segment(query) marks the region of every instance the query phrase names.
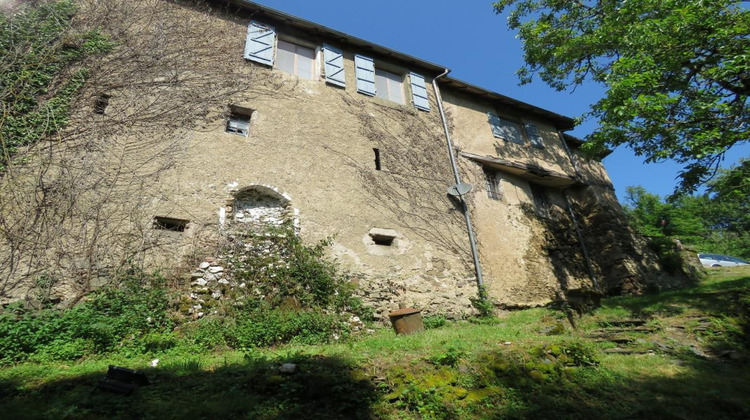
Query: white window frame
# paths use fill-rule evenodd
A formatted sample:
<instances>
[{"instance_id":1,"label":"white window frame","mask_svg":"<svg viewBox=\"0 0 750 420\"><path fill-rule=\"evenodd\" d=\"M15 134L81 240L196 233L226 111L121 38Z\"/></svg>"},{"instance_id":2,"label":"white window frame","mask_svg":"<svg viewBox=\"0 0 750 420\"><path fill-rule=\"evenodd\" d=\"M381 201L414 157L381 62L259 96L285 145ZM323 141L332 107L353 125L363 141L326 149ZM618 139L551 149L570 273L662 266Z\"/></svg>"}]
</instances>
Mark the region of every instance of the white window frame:
<instances>
[{"instance_id":1,"label":"white window frame","mask_svg":"<svg viewBox=\"0 0 750 420\"><path fill-rule=\"evenodd\" d=\"M317 80L319 77L319 59L320 47L311 47L291 39L282 39L281 37L277 37L276 43L274 64L273 68L295 76L303 80ZM308 78L299 74L299 66L300 56L310 60L310 58L299 53L298 49L308 50L312 52L312 56L310 66L310 77ZM294 47L294 52L289 51L286 47L282 51L293 55L293 67L292 71L281 67L280 64L283 60L279 60L279 55L282 50L281 45L281 43L287 44Z\"/></svg>"},{"instance_id":2,"label":"white window frame","mask_svg":"<svg viewBox=\"0 0 750 420\"><path fill-rule=\"evenodd\" d=\"M225 127L225 132L236 135L247 137L249 136L250 127L254 110L235 106L230 106L230 112Z\"/></svg>"},{"instance_id":3,"label":"white window frame","mask_svg":"<svg viewBox=\"0 0 750 420\"><path fill-rule=\"evenodd\" d=\"M405 104L405 85L404 74L390 71L376 65L375 68L375 86L376 92L375 97L403 105ZM392 85L397 84L399 100L395 97L396 86ZM384 91L378 88L383 86L387 87Z\"/></svg>"}]
</instances>

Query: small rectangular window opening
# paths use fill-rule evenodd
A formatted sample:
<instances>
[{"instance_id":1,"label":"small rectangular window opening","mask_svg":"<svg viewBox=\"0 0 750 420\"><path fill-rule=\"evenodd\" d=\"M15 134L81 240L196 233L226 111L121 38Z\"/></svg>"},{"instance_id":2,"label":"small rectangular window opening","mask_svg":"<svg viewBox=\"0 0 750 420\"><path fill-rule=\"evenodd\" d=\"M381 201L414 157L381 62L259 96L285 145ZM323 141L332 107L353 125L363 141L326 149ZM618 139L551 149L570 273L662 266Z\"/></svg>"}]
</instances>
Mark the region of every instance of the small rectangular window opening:
<instances>
[{"instance_id":1,"label":"small rectangular window opening","mask_svg":"<svg viewBox=\"0 0 750 420\"><path fill-rule=\"evenodd\" d=\"M249 129L251 117L253 110L245 108L233 106L230 106L231 113L228 119L225 131L230 133L247 137L249 133Z\"/></svg>"},{"instance_id":2,"label":"small rectangular window opening","mask_svg":"<svg viewBox=\"0 0 750 420\"><path fill-rule=\"evenodd\" d=\"M384 246L389 246L393 245L393 243L395 238L396 237L387 235L377 234L370 233L370 236L375 244L377 245Z\"/></svg>"},{"instance_id":3,"label":"small rectangular window opening","mask_svg":"<svg viewBox=\"0 0 750 420\"><path fill-rule=\"evenodd\" d=\"M375 169L379 171L382 169L381 165L380 154L380 150L377 148L373 148L374 155Z\"/></svg>"},{"instance_id":4,"label":"small rectangular window opening","mask_svg":"<svg viewBox=\"0 0 750 420\"><path fill-rule=\"evenodd\" d=\"M109 100L111 96L106 94L100 94L97 98L94 105L94 112L97 114L103 115L104 114L109 102Z\"/></svg>"},{"instance_id":5,"label":"small rectangular window opening","mask_svg":"<svg viewBox=\"0 0 750 420\"><path fill-rule=\"evenodd\" d=\"M545 189L544 187L535 184L531 184L531 190L535 208L538 216L545 217L549 217L549 212L550 206Z\"/></svg>"},{"instance_id":6,"label":"small rectangular window opening","mask_svg":"<svg viewBox=\"0 0 750 420\"><path fill-rule=\"evenodd\" d=\"M165 230L177 232L184 232L186 229L189 222L188 220L165 217L155 216L153 220L153 228L160 230Z\"/></svg>"},{"instance_id":7,"label":"small rectangular window opening","mask_svg":"<svg viewBox=\"0 0 750 420\"><path fill-rule=\"evenodd\" d=\"M498 180L496 174L492 171L486 168L484 169L486 189L489 198L493 200L499 200L500 198L498 191Z\"/></svg>"}]
</instances>

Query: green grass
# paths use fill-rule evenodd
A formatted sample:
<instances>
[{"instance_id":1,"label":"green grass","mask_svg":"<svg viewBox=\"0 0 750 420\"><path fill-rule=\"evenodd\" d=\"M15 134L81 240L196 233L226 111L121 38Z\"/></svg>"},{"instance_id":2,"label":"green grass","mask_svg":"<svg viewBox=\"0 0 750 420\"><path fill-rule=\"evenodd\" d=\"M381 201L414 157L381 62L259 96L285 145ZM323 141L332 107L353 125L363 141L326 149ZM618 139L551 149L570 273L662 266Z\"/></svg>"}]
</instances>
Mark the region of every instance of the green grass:
<instances>
[{"instance_id":1,"label":"green grass","mask_svg":"<svg viewBox=\"0 0 750 420\"><path fill-rule=\"evenodd\" d=\"M563 313L543 308L513 312L493 322L455 322L411 336L396 336L385 328L342 343L313 346L284 346L246 351L209 352L181 345L149 354L130 356L116 353L69 362L24 363L0 369L0 403L5 418L243 418L263 419L338 418L444 419L457 418L558 418L733 419L750 417L750 364L748 360L748 321L750 313L750 269L714 269L698 287L652 295L605 299L600 308L578 320L579 330L572 330ZM151 383L128 397L94 390L110 363L145 371ZM593 338L611 322L640 318L651 331L618 331L616 335L632 341L625 344ZM297 363L296 373L285 376L277 370L282 363ZM544 332L560 323L566 327L560 335L548 335ZM602 351L619 347L634 354L611 354ZM158 367L149 367L152 358L159 358Z\"/></svg>"}]
</instances>

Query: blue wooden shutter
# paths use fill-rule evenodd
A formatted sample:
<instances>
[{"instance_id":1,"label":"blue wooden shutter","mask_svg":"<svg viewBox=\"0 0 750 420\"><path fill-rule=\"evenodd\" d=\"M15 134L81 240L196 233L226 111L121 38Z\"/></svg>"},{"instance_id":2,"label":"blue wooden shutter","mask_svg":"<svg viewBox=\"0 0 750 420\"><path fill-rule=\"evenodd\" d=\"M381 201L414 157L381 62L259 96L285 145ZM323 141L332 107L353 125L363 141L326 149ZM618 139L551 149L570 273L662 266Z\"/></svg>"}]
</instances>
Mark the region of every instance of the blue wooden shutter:
<instances>
[{"instance_id":1,"label":"blue wooden shutter","mask_svg":"<svg viewBox=\"0 0 750 420\"><path fill-rule=\"evenodd\" d=\"M324 73L326 82L343 87L345 87L345 76L343 52L341 50L326 44L323 45L324 59Z\"/></svg>"},{"instance_id":2,"label":"blue wooden shutter","mask_svg":"<svg viewBox=\"0 0 750 420\"><path fill-rule=\"evenodd\" d=\"M371 58L359 55L355 55L356 80L357 92L372 96L376 95L375 80L375 73L374 62Z\"/></svg>"},{"instance_id":3,"label":"blue wooden shutter","mask_svg":"<svg viewBox=\"0 0 750 420\"><path fill-rule=\"evenodd\" d=\"M488 111L488 120L492 130L493 136L499 138L503 138L503 131L502 124L498 116Z\"/></svg>"},{"instance_id":4,"label":"blue wooden shutter","mask_svg":"<svg viewBox=\"0 0 750 420\"><path fill-rule=\"evenodd\" d=\"M427 91L424 77L418 74L412 72L410 74L410 78L412 94L414 106L418 109L425 111L429 111L430 109L428 95Z\"/></svg>"},{"instance_id":5,"label":"blue wooden shutter","mask_svg":"<svg viewBox=\"0 0 750 420\"><path fill-rule=\"evenodd\" d=\"M244 58L250 60L266 65L273 66L274 62L274 51L276 36L274 28L252 20L248 26L244 55Z\"/></svg>"},{"instance_id":6,"label":"blue wooden shutter","mask_svg":"<svg viewBox=\"0 0 750 420\"><path fill-rule=\"evenodd\" d=\"M536 125L528 123L524 125L527 134L532 145L537 148L544 148L543 142Z\"/></svg>"}]
</instances>

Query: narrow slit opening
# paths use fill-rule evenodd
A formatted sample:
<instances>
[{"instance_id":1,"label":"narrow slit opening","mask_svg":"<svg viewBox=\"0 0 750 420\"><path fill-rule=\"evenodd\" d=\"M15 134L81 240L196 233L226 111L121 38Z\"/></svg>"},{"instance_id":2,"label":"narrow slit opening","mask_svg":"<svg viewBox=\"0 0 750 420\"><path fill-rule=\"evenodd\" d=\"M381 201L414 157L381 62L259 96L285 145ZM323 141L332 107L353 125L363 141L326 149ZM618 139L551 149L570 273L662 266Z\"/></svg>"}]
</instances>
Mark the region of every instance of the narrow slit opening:
<instances>
[{"instance_id":1,"label":"narrow slit opening","mask_svg":"<svg viewBox=\"0 0 750 420\"><path fill-rule=\"evenodd\" d=\"M382 169L381 165L380 154L380 150L377 148L373 148L374 155L375 169L379 171Z\"/></svg>"}]
</instances>

